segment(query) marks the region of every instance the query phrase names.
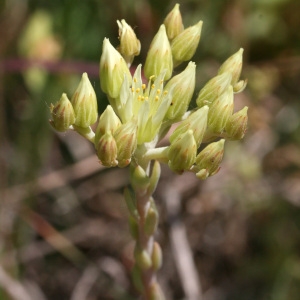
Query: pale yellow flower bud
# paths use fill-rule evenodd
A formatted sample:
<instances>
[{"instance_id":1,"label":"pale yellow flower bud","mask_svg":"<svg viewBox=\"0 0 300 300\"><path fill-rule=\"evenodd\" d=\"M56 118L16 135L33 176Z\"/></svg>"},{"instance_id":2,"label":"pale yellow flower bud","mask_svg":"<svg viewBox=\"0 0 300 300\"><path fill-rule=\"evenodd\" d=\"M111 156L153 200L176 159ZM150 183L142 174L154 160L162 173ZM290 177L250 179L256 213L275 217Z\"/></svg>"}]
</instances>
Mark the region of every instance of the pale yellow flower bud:
<instances>
[{"instance_id":1,"label":"pale yellow flower bud","mask_svg":"<svg viewBox=\"0 0 300 300\"><path fill-rule=\"evenodd\" d=\"M120 120L110 105L107 106L107 107L101 115L98 123L95 135L95 143L96 145L101 136L105 134L107 132L111 132L112 134L121 126L121 122Z\"/></svg>"},{"instance_id":2,"label":"pale yellow flower bud","mask_svg":"<svg viewBox=\"0 0 300 300\"><path fill-rule=\"evenodd\" d=\"M199 43L201 34L202 25L203 21L199 21L198 23L193 26L188 27L188 28L183 31L172 40L171 46L173 58L174 67L185 61L189 61L195 53Z\"/></svg>"},{"instance_id":3,"label":"pale yellow flower bud","mask_svg":"<svg viewBox=\"0 0 300 300\"><path fill-rule=\"evenodd\" d=\"M170 144L168 155L169 160L168 164L171 170L179 174L183 173L184 170L189 170L195 161L197 146L196 142L194 138L192 129L187 131Z\"/></svg>"},{"instance_id":4,"label":"pale yellow flower bud","mask_svg":"<svg viewBox=\"0 0 300 300\"><path fill-rule=\"evenodd\" d=\"M110 98L114 99L118 97L120 92L120 91L125 75L128 79L129 83L131 83L131 75L127 65L124 59L121 55L111 44L106 37L103 42L103 48L101 57L100 62L100 80L101 88Z\"/></svg>"},{"instance_id":5,"label":"pale yellow flower bud","mask_svg":"<svg viewBox=\"0 0 300 300\"><path fill-rule=\"evenodd\" d=\"M50 109L52 120L50 120L50 124L58 131L59 131L63 132L69 129L69 127L75 123L75 115L74 110L71 103L67 97L66 93L62 94L62 95L60 99L55 105L51 104Z\"/></svg>"},{"instance_id":6,"label":"pale yellow flower bud","mask_svg":"<svg viewBox=\"0 0 300 300\"><path fill-rule=\"evenodd\" d=\"M209 110L208 117L208 126L211 131L215 133L220 134L224 131L228 121L231 116L233 112L233 105L234 107L233 98L233 89L231 85L230 85L224 93L222 94L214 101Z\"/></svg>"},{"instance_id":7,"label":"pale yellow flower bud","mask_svg":"<svg viewBox=\"0 0 300 300\"><path fill-rule=\"evenodd\" d=\"M165 75L164 80L168 80L171 77L173 69L172 53L171 48L166 32L165 25L161 25L159 30L153 39L150 46L145 63L144 70L145 76L149 79L152 75L157 76L164 71L166 72Z\"/></svg>"},{"instance_id":8,"label":"pale yellow flower bud","mask_svg":"<svg viewBox=\"0 0 300 300\"><path fill-rule=\"evenodd\" d=\"M137 132L136 134L137 129L136 120L135 122L134 120L120 126L116 131L114 135L115 140L116 140L118 152L117 158L119 167L124 167L128 165L131 161L131 158L136 148L137 144Z\"/></svg>"},{"instance_id":9,"label":"pale yellow flower bud","mask_svg":"<svg viewBox=\"0 0 300 300\"><path fill-rule=\"evenodd\" d=\"M172 10L167 16L164 21L164 26L165 24L166 28L167 35L170 41L172 40L184 30L184 26L182 21L182 17L179 8L179 4L177 3Z\"/></svg>"},{"instance_id":10,"label":"pale yellow flower bud","mask_svg":"<svg viewBox=\"0 0 300 300\"><path fill-rule=\"evenodd\" d=\"M111 133L112 132L106 132L105 134L101 136L101 137L96 145L96 151L99 159L102 164L103 165L107 167L114 167L118 165L117 156L117 147L116 142Z\"/></svg>"},{"instance_id":11,"label":"pale yellow flower bud","mask_svg":"<svg viewBox=\"0 0 300 300\"><path fill-rule=\"evenodd\" d=\"M198 154L195 161L196 165L195 169L192 171L196 171L196 176L200 179L205 179L209 176L211 176L215 174L219 171L224 152L224 144L225 140L221 139L220 141L211 143Z\"/></svg>"},{"instance_id":12,"label":"pale yellow flower bud","mask_svg":"<svg viewBox=\"0 0 300 300\"><path fill-rule=\"evenodd\" d=\"M232 74L232 78L231 83L234 89L234 92L241 92L245 87L247 83L246 81L239 81L240 76L242 68L242 64L243 54L244 49L242 47L241 49L231 56L223 63L219 69L218 74L222 74L225 72L229 72Z\"/></svg>"},{"instance_id":13,"label":"pale yellow flower bud","mask_svg":"<svg viewBox=\"0 0 300 300\"><path fill-rule=\"evenodd\" d=\"M226 130L226 138L228 138L232 140L239 140L243 138L247 129L247 125L248 119L247 113L248 107L244 107L244 108L237 112L232 115L227 123L225 128Z\"/></svg>"},{"instance_id":14,"label":"pale yellow flower bud","mask_svg":"<svg viewBox=\"0 0 300 300\"><path fill-rule=\"evenodd\" d=\"M195 85L196 66L194 62L190 62L184 71L170 79L170 80L165 87L165 90L172 90L172 100L169 108L166 115L166 118L171 120L174 119L179 119L183 116L186 111L194 93Z\"/></svg>"},{"instance_id":15,"label":"pale yellow flower bud","mask_svg":"<svg viewBox=\"0 0 300 300\"><path fill-rule=\"evenodd\" d=\"M140 41L137 39L136 35L131 26L128 25L124 19L122 20L117 22L119 29L119 34L120 44L118 48L119 52L121 53L125 60L128 66L130 66L135 56L139 55L141 47Z\"/></svg>"},{"instance_id":16,"label":"pale yellow flower bud","mask_svg":"<svg viewBox=\"0 0 300 300\"><path fill-rule=\"evenodd\" d=\"M76 117L75 124L76 126L84 128L88 127L96 122L98 117L98 113L97 100L95 92L93 87L88 78L87 73L83 73L80 83L72 97L71 102L73 106Z\"/></svg>"},{"instance_id":17,"label":"pale yellow flower bud","mask_svg":"<svg viewBox=\"0 0 300 300\"><path fill-rule=\"evenodd\" d=\"M196 142L198 148L200 145L207 127L207 121L208 113L209 109L208 106L204 106L196 111L189 115L188 118L181 122L181 123L174 131L171 135L170 138L170 142L173 143L176 139L189 130L192 130L194 138Z\"/></svg>"},{"instance_id":18,"label":"pale yellow flower bud","mask_svg":"<svg viewBox=\"0 0 300 300\"><path fill-rule=\"evenodd\" d=\"M210 106L228 87L230 85L232 77L231 73L227 72L225 72L210 79L200 91L196 101L198 107L202 107L202 106L206 105Z\"/></svg>"}]
</instances>

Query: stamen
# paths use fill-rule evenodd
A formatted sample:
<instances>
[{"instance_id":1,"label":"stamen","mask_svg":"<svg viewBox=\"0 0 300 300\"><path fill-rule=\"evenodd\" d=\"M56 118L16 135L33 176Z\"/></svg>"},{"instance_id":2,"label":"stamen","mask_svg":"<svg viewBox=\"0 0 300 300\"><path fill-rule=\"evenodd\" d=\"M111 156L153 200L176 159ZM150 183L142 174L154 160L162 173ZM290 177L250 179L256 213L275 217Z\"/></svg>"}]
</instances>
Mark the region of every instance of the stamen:
<instances>
[{"instance_id":1,"label":"stamen","mask_svg":"<svg viewBox=\"0 0 300 300\"><path fill-rule=\"evenodd\" d=\"M145 90L146 88L146 84L142 84L142 89Z\"/></svg>"},{"instance_id":2,"label":"stamen","mask_svg":"<svg viewBox=\"0 0 300 300\"><path fill-rule=\"evenodd\" d=\"M155 92L159 95L161 91L160 89L159 89Z\"/></svg>"},{"instance_id":3,"label":"stamen","mask_svg":"<svg viewBox=\"0 0 300 300\"><path fill-rule=\"evenodd\" d=\"M154 89L155 88L155 84L152 84L151 87L151 89Z\"/></svg>"},{"instance_id":4,"label":"stamen","mask_svg":"<svg viewBox=\"0 0 300 300\"><path fill-rule=\"evenodd\" d=\"M135 88L134 90L134 87L131 87L131 91L134 92Z\"/></svg>"},{"instance_id":5,"label":"stamen","mask_svg":"<svg viewBox=\"0 0 300 300\"><path fill-rule=\"evenodd\" d=\"M139 93L140 92L140 88L137 88L136 91L136 93Z\"/></svg>"},{"instance_id":6,"label":"stamen","mask_svg":"<svg viewBox=\"0 0 300 300\"><path fill-rule=\"evenodd\" d=\"M155 98L155 101L158 101L159 99L159 97L157 95Z\"/></svg>"},{"instance_id":7,"label":"stamen","mask_svg":"<svg viewBox=\"0 0 300 300\"><path fill-rule=\"evenodd\" d=\"M137 80L134 76L133 82L134 81L135 84L137 82Z\"/></svg>"}]
</instances>

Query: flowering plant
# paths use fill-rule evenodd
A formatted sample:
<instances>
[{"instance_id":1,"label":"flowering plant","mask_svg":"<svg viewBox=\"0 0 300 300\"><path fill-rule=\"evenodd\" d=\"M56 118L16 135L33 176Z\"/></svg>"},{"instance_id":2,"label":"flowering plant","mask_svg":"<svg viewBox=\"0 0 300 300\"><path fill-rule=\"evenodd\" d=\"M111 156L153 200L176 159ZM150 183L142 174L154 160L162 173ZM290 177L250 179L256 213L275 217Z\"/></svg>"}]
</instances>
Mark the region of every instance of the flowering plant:
<instances>
[{"instance_id":1,"label":"flowering plant","mask_svg":"<svg viewBox=\"0 0 300 300\"><path fill-rule=\"evenodd\" d=\"M197 108L188 110L195 88L196 64L190 61L182 72L174 76L174 68L192 58L199 44L203 21L184 29L178 3L165 19L152 41L143 67L139 65L131 76L130 67L135 57L139 54L141 45L133 30L124 20L118 21L120 45L116 50L106 37L103 42L103 49L100 61L100 83L102 91L107 95L110 104L98 118L97 100L96 95L86 73L82 75L81 81L70 101L65 93L58 102L51 106L51 125L58 131L74 130L94 144L100 163L107 167L130 167L130 177L131 187L125 189L124 196L130 215L130 225L132 236L136 242L134 251L135 263L132 271L134 284L144 299L165 299L156 278L156 273L162 263L162 251L154 236L158 223L159 214L152 196L155 190L160 177L160 163L166 163L175 173L192 172L201 180L218 173L223 155L225 140L237 140L243 138L247 125L247 106L234 114L234 94L243 91L247 82L239 79L242 67L243 48L239 50L222 64L218 72L199 92L196 100ZM164 147L157 147L158 142L165 136L174 123L180 123L169 138L170 144ZM98 120L95 133L91 127ZM198 150L204 142L208 145ZM146 78L144 83L143 74Z\"/></svg>"}]
</instances>

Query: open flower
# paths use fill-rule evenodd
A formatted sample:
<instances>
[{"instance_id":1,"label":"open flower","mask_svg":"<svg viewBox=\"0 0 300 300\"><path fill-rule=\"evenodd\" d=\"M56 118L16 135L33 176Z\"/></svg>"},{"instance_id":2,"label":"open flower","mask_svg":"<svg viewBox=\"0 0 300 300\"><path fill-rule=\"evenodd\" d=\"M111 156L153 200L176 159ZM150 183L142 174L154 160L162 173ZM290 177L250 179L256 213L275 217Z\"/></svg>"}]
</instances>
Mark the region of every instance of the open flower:
<instances>
[{"instance_id":1,"label":"open flower","mask_svg":"<svg viewBox=\"0 0 300 300\"><path fill-rule=\"evenodd\" d=\"M165 71L159 74L156 78L152 77L149 81L147 85L142 82L141 71L141 65L139 65L134 74L132 80L132 85L130 88L125 80L122 87L119 100L120 106L119 113L122 120L125 123L129 121L133 118L137 118L137 138L138 144L140 144L154 140L158 132L166 114L172 100L172 91L168 91L164 89L164 83Z\"/></svg>"}]
</instances>

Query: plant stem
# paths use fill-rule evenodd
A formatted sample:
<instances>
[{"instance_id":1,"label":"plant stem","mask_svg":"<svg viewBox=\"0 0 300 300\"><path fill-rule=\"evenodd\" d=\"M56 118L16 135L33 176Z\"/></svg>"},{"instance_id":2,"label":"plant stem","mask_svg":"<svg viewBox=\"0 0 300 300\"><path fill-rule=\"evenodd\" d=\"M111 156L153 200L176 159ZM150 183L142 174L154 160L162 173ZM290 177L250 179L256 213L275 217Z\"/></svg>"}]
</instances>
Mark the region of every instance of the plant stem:
<instances>
[{"instance_id":1,"label":"plant stem","mask_svg":"<svg viewBox=\"0 0 300 300\"><path fill-rule=\"evenodd\" d=\"M76 126L77 125L72 125L74 131L75 131L88 140L93 143L94 143L95 138L95 134L91 128L91 127L84 128Z\"/></svg>"},{"instance_id":2,"label":"plant stem","mask_svg":"<svg viewBox=\"0 0 300 300\"><path fill-rule=\"evenodd\" d=\"M145 153L143 158L149 160L157 160L163 162L167 162L168 159L167 156L169 148L170 147L159 147L161 148L156 148L147 150Z\"/></svg>"},{"instance_id":3,"label":"plant stem","mask_svg":"<svg viewBox=\"0 0 300 300\"><path fill-rule=\"evenodd\" d=\"M153 235L147 236L144 231L145 226L145 222L148 210L150 206L150 196L143 196L141 192L136 192L137 209L139 214L138 233L138 237L136 242L136 246L140 249L145 250L147 254L151 257L153 249L154 237ZM155 275L152 268L150 268L145 270L141 270L141 275L144 288L143 296L145 300L151 299L149 297L149 289L150 285L156 281Z\"/></svg>"},{"instance_id":4,"label":"plant stem","mask_svg":"<svg viewBox=\"0 0 300 300\"><path fill-rule=\"evenodd\" d=\"M137 161L139 161L139 167L142 167L148 179L149 184L143 185L132 184L135 195L135 200L138 217L136 221L137 225L137 232L135 250L136 267L138 268L142 285L142 300L150 300L155 299L160 300L164 299L163 296L156 297L153 290L161 290L157 282L156 275L156 270L152 261L154 246L154 235L158 222L158 216L154 201L148 188L150 183L150 160L144 157L145 151L147 149L140 149L136 153L142 156L137 155ZM132 178L132 182L135 180L132 172L131 174Z\"/></svg>"}]
</instances>

